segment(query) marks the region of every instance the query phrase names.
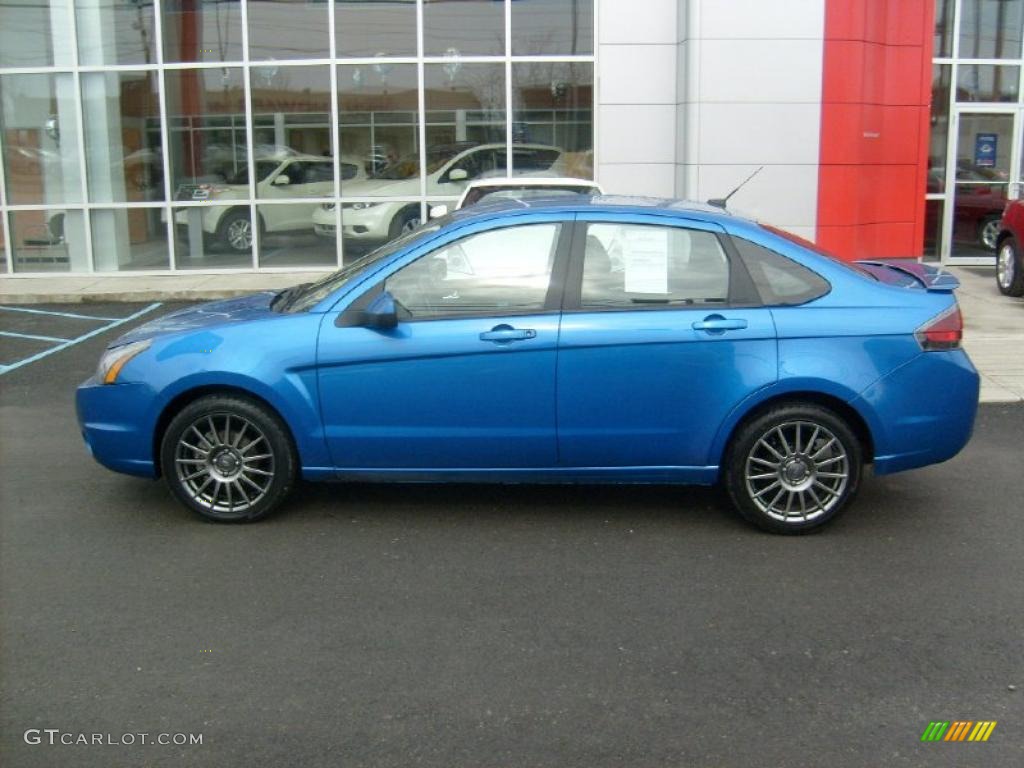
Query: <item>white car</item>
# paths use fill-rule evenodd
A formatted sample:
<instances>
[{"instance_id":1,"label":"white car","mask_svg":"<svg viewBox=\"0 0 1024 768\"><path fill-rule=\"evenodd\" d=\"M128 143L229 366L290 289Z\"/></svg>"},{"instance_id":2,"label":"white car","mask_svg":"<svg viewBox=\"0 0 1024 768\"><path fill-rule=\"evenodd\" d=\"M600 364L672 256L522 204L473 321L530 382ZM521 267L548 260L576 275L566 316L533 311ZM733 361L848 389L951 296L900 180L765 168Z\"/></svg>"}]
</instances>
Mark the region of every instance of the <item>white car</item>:
<instances>
[{"instance_id":1,"label":"white car","mask_svg":"<svg viewBox=\"0 0 1024 768\"><path fill-rule=\"evenodd\" d=\"M469 145L461 144L433 146L426 151L426 192L428 197L452 197L462 194L469 182L487 174L507 168L505 143ZM374 244L387 241L418 226L421 220L420 203L405 201L369 201L342 204L343 236L346 240ZM365 181L349 181L344 188L345 197L389 197L414 199L420 197L419 153L412 153L395 162ZM513 148L513 165L525 173L563 173L563 151L557 147L531 144L515 144ZM335 238L335 205L326 203L313 212L313 227L316 234L330 238Z\"/></svg>"},{"instance_id":2,"label":"white car","mask_svg":"<svg viewBox=\"0 0 1024 768\"><path fill-rule=\"evenodd\" d=\"M497 177L480 179L471 183L466 189L455 205L454 211L479 202L484 198L493 199L522 199L563 195L586 194L597 196L605 194L603 188L595 181L570 177L548 176L540 174L532 176ZM437 205L430 208L430 217L435 218L448 214L449 208L445 205Z\"/></svg>"},{"instance_id":3,"label":"white car","mask_svg":"<svg viewBox=\"0 0 1024 768\"><path fill-rule=\"evenodd\" d=\"M175 212L175 224L187 226L191 220L200 222L205 235L233 251L244 252L251 250L253 237L249 208L248 168L246 166L225 181L180 185L176 194L176 200L202 200L211 202L197 209L180 209ZM283 156L257 156L255 161L256 195L260 200L274 199L330 197L334 195L333 158L325 156L291 154ZM318 203L296 203L287 205L264 205L257 208L261 234L309 229L312 212L318 208ZM341 161L341 178L344 185L367 178L361 159L342 156Z\"/></svg>"}]
</instances>

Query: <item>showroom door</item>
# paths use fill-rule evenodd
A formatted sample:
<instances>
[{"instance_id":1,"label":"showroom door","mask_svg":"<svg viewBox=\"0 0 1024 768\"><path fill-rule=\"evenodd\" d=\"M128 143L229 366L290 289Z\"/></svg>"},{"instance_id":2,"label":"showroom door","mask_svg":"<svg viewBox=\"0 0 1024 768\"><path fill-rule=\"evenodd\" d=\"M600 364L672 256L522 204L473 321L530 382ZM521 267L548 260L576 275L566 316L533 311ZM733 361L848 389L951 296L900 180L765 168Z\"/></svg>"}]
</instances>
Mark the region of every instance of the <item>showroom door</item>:
<instances>
[{"instance_id":1,"label":"showroom door","mask_svg":"<svg viewBox=\"0 0 1024 768\"><path fill-rule=\"evenodd\" d=\"M946 199L953 202L946 205L943 226L943 263L965 265L994 265L995 245L1001 215L1007 201L1021 197L1022 167L1022 131L1024 127L1024 108L1003 106L975 107L955 109L950 153L944 180Z\"/></svg>"}]
</instances>

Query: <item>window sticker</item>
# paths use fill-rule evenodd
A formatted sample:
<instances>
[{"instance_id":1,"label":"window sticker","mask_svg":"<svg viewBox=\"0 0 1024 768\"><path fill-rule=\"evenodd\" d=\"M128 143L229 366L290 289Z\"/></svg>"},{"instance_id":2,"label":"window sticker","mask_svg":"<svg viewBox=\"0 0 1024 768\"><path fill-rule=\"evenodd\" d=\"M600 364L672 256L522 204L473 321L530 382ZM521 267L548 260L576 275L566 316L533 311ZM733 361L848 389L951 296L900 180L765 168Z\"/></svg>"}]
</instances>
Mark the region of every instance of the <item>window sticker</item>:
<instances>
[{"instance_id":1,"label":"window sticker","mask_svg":"<svg viewBox=\"0 0 1024 768\"><path fill-rule=\"evenodd\" d=\"M668 230L661 227L630 227L625 229L625 236L623 246L624 286L626 293L657 294L668 294Z\"/></svg>"}]
</instances>

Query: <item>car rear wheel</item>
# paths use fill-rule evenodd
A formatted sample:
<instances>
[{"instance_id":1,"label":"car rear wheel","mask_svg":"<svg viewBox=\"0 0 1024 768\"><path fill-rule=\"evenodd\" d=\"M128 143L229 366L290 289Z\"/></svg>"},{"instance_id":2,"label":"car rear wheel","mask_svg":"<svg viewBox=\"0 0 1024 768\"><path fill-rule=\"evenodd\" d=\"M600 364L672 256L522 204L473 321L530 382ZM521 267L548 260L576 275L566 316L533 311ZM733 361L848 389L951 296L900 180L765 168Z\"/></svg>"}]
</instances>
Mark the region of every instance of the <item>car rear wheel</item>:
<instances>
[{"instance_id":1,"label":"car rear wheel","mask_svg":"<svg viewBox=\"0 0 1024 768\"><path fill-rule=\"evenodd\" d=\"M1001 242L997 254L997 284L1001 292L1005 295L1017 297L1024 295L1024 256L1021 252L1020 246L1014 237L1010 236Z\"/></svg>"},{"instance_id":2,"label":"car rear wheel","mask_svg":"<svg viewBox=\"0 0 1024 768\"><path fill-rule=\"evenodd\" d=\"M986 249L990 251L995 251L998 237L1001 227L1001 218L998 214L984 218L979 226L978 233L978 239L980 244Z\"/></svg>"},{"instance_id":3,"label":"car rear wheel","mask_svg":"<svg viewBox=\"0 0 1024 768\"><path fill-rule=\"evenodd\" d=\"M862 451L859 441L845 422L830 410L813 404L790 404L774 408L756 417L742 427L734 439L728 452L724 474L725 487L735 507L745 519L768 531L787 534L806 533L834 519L850 502L858 490L862 469Z\"/></svg>"},{"instance_id":4,"label":"car rear wheel","mask_svg":"<svg viewBox=\"0 0 1024 768\"><path fill-rule=\"evenodd\" d=\"M251 219L248 210L239 209L232 211L225 215L218 229L218 239L224 247L237 253L250 252L253 245L253 232Z\"/></svg>"},{"instance_id":5,"label":"car rear wheel","mask_svg":"<svg viewBox=\"0 0 1024 768\"><path fill-rule=\"evenodd\" d=\"M219 522L237 522L252 521L265 517L281 504L295 482L297 462L287 430L279 418L265 407L251 400L233 396L212 395L193 401L173 418L164 434L161 445L161 466L170 490L183 504L205 518Z\"/></svg>"}]
</instances>

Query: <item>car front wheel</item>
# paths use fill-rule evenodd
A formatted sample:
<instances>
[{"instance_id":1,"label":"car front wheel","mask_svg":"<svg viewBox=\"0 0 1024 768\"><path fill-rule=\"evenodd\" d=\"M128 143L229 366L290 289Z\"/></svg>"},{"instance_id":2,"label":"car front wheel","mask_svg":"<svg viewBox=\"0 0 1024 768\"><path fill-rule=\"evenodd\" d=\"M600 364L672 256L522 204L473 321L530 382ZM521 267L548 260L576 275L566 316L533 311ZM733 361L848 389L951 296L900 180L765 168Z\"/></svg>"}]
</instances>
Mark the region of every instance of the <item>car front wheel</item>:
<instances>
[{"instance_id":1,"label":"car front wheel","mask_svg":"<svg viewBox=\"0 0 1024 768\"><path fill-rule=\"evenodd\" d=\"M186 506L207 519L219 522L253 521L265 517L281 504L295 482L297 462L287 430L276 414L254 401L235 396L213 395L198 399L188 405L172 419L164 434L161 445L161 467L171 492Z\"/></svg>"},{"instance_id":2,"label":"car front wheel","mask_svg":"<svg viewBox=\"0 0 1024 768\"><path fill-rule=\"evenodd\" d=\"M1020 246L1014 237L1010 236L1000 243L997 255L997 284L1001 292L1005 295L1017 297L1024 295L1024 256L1021 252Z\"/></svg>"},{"instance_id":3,"label":"car front wheel","mask_svg":"<svg viewBox=\"0 0 1024 768\"><path fill-rule=\"evenodd\" d=\"M862 469L862 451L859 441L844 421L828 409L812 404L791 404L774 408L756 417L742 427L731 444L724 470L725 487L735 507L745 519L768 531L787 534L799 534L817 528L836 517L850 502L858 490Z\"/></svg>"}]
</instances>

